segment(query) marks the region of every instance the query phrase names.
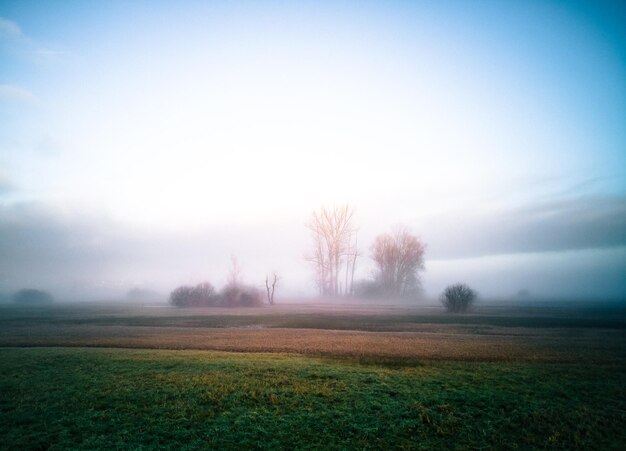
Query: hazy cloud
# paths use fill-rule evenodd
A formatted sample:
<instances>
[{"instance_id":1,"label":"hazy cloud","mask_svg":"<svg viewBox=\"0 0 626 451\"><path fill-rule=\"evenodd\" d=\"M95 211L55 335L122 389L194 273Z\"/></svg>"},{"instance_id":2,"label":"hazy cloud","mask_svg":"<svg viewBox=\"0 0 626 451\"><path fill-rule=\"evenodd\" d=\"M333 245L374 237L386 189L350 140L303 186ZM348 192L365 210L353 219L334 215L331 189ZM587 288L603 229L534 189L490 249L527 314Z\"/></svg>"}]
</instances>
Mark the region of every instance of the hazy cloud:
<instances>
[{"instance_id":1,"label":"hazy cloud","mask_svg":"<svg viewBox=\"0 0 626 451\"><path fill-rule=\"evenodd\" d=\"M593 197L561 200L543 203L507 211L481 215L466 212L453 216L440 217L425 224L425 236L429 244L429 257L436 259L448 259L519 253L563 251L596 248L607 248L626 245L626 196Z\"/></svg>"},{"instance_id":2,"label":"hazy cloud","mask_svg":"<svg viewBox=\"0 0 626 451\"><path fill-rule=\"evenodd\" d=\"M430 293L439 293L450 283L461 281L469 284L479 290L484 297L498 297L509 298L515 295L521 290L528 290L533 297L541 298L588 299L626 297L626 246L610 248L502 255L450 260L437 260L428 262L425 277Z\"/></svg>"},{"instance_id":3,"label":"hazy cloud","mask_svg":"<svg viewBox=\"0 0 626 451\"><path fill-rule=\"evenodd\" d=\"M0 196L1 196L14 190L14 186L7 173L5 173L1 168L0 170Z\"/></svg>"},{"instance_id":4,"label":"hazy cloud","mask_svg":"<svg viewBox=\"0 0 626 451\"><path fill-rule=\"evenodd\" d=\"M21 55L35 62L48 62L57 61L70 53L66 50L56 46L40 42L24 33L18 24L8 19L0 17L0 39L6 42L7 47L17 55Z\"/></svg>"},{"instance_id":5,"label":"hazy cloud","mask_svg":"<svg viewBox=\"0 0 626 451\"><path fill-rule=\"evenodd\" d=\"M20 27L14 22L10 20L0 17L0 36L10 36L12 37L21 36L22 34Z\"/></svg>"},{"instance_id":6,"label":"hazy cloud","mask_svg":"<svg viewBox=\"0 0 626 451\"><path fill-rule=\"evenodd\" d=\"M22 286L47 286L67 292L72 286L76 296L88 294L92 298L96 288L102 293L120 293L135 285L167 292L179 283L196 283L203 280L209 280L218 286L225 282L231 254L237 255L242 266L244 278L250 283L261 284L266 271L290 271L290 277L283 287L296 293L308 284L308 269L302 259L302 237L306 238L306 231L278 225L255 227L220 225L200 229L171 232L152 232L148 229L138 229L120 224L104 216L46 208L39 204L21 204L0 208L0 291L10 291Z\"/></svg>"},{"instance_id":7,"label":"hazy cloud","mask_svg":"<svg viewBox=\"0 0 626 451\"><path fill-rule=\"evenodd\" d=\"M124 225L102 215L45 207L39 203L0 207L0 291L9 291L24 286L47 287L72 297L90 297L120 295L134 285L166 293L178 284L208 280L218 286L224 284L231 254L237 255L248 283L261 284L266 271L278 270L283 277L283 294L312 294L309 268L302 256L310 244L306 228L298 221L259 225L225 224L185 230L157 232ZM427 293L436 294L444 284L459 280L472 282L485 293L513 293L522 287L555 295L561 292L598 286L605 295L623 294L619 274L623 272L618 263L626 258L626 199L620 197L571 200L525 208L489 217L453 218L439 221L437 233L422 234L428 245L424 283ZM359 277L366 276L371 265L368 261L367 242L362 243L364 256L359 265Z\"/></svg>"},{"instance_id":8,"label":"hazy cloud","mask_svg":"<svg viewBox=\"0 0 626 451\"><path fill-rule=\"evenodd\" d=\"M31 104L38 103L38 98L33 93L21 87L13 85L7 84L0 84L0 99L5 100L21 102Z\"/></svg>"},{"instance_id":9,"label":"hazy cloud","mask_svg":"<svg viewBox=\"0 0 626 451\"><path fill-rule=\"evenodd\" d=\"M62 50L49 48L39 48L35 50L34 49L34 53L38 59L49 61L56 61L70 54L70 52L66 50Z\"/></svg>"}]
</instances>

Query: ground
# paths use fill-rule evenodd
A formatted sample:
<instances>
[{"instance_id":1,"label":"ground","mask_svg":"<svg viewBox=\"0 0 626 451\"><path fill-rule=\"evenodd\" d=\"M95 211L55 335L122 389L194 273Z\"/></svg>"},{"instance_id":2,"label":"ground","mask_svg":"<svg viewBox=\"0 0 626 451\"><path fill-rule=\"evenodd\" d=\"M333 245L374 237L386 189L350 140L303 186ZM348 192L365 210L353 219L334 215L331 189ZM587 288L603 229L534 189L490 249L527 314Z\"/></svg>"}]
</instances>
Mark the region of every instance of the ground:
<instances>
[{"instance_id":1,"label":"ground","mask_svg":"<svg viewBox=\"0 0 626 451\"><path fill-rule=\"evenodd\" d=\"M626 318L622 304L512 308L484 307L468 315L449 315L436 308L338 305L289 305L242 310L178 308L105 305L60 305L42 308L0 308L0 449L182 448L339 449L434 449L624 449L626 445Z\"/></svg>"}]
</instances>

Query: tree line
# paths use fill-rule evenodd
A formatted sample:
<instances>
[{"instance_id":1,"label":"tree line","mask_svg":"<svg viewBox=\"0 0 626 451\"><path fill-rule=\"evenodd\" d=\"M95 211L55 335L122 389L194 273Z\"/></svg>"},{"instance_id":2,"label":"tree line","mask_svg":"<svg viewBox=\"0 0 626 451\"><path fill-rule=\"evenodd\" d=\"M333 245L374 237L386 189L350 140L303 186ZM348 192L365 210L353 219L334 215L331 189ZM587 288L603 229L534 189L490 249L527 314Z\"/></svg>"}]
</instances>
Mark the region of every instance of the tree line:
<instances>
[{"instance_id":1,"label":"tree line","mask_svg":"<svg viewBox=\"0 0 626 451\"><path fill-rule=\"evenodd\" d=\"M375 265L375 271L369 279L355 282L354 278L357 259L363 255L358 251L357 240L358 229L354 223L354 209L346 204L332 208L322 207L313 212L306 225L310 231L312 240L312 248L306 259L311 263L319 296L328 297L350 296L386 298L416 298L421 292L421 282L419 273L425 269L424 258L426 247L425 243L405 226L397 226L390 232L377 235L370 247L370 257ZM447 287L439 299L449 312L462 312L468 310L477 296L476 292L465 284L457 283Z\"/></svg>"},{"instance_id":2,"label":"tree line","mask_svg":"<svg viewBox=\"0 0 626 451\"><path fill-rule=\"evenodd\" d=\"M424 269L425 244L405 227L396 227L392 232L378 235L370 248L371 258L375 264L376 270L371 279L355 284L354 277L357 260L361 255L357 246L357 228L354 224L354 209L347 205L331 208L323 207L313 212L307 226L311 232L312 244L312 251L306 258L312 265L314 272L314 279L319 295L331 297L360 295L401 298L416 296L421 286L418 272Z\"/></svg>"},{"instance_id":3,"label":"tree line","mask_svg":"<svg viewBox=\"0 0 626 451\"><path fill-rule=\"evenodd\" d=\"M388 232L377 235L370 247L370 256L375 268L369 279L355 281L355 272L358 259L362 256L358 248L358 229L354 222L355 210L347 204L330 208L322 207L312 213L306 225L311 234L312 246L305 259L312 265L315 284L320 297L345 297L349 296L394 299L416 299L421 291L420 271L424 270L425 243L405 226L398 226ZM242 283L241 272L236 258L231 256L231 267L226 286L219 292L207 281L194 286L180 286L169 295L171 304L181 307L222 306L226 307L257 306L264 304L262 291L255 287ZM441 296L441 302L450 312L461 312L467 310L476 297L476 293L463 283L448 286ZM275 291L280 278L274 273L265 277L265 287L267 302L273 305Z\"/></svg>"},{"instance_id":4,"label":"tree line","mask_svg":"<svg viewBox=\"0 0 626 451\"><path fill-rule=\"evenodd\" d=\"M170 295L170 303L177 307L253 307L263 305L263 293L256 287L243 283L240 266L236 257L231 256L231 267L229 271L226 284L219 293L210 282L203 282L193 286L181 286L172 291ZM268 301L273 305L273 300L274 290L278 280L276 274L272 285L268 287Z\"/></svg>"}]
</instances>

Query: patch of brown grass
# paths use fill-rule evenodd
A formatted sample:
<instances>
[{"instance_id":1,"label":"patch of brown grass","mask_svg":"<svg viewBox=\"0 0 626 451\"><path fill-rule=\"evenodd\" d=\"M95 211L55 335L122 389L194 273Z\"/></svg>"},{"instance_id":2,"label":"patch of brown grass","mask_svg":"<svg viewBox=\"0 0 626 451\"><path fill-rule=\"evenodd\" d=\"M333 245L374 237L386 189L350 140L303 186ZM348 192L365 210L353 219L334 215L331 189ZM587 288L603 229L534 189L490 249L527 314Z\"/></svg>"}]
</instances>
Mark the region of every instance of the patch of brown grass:
<instances>
[{"instance_id":1,"label":"patch of brown grass","mask_svg":"<svg viewBox=\"0 0 626 451\"><path fill-rule=\"evenodd\" d=\"M21 326L0 329L0 346L85 346L164 349L186 349L249 352L273 352L358 358L377 357L383 358L482 361L556 361L560 362L581 361L608 362L625 359L626 339L623 332L602 330L594 333L588 331L578 336L572 336L571 329L560 335L553 330L547 335L534 330L523 335L519 330L514 334L487 334L463 333L450 327L446 330L439 326L438 332L375 332L280 328L220 328L153 327L102 325L58 325L44 324L36 326Z\"/></svg>"},{"instance_id":2,"label":"patch of brown grass","mask_svg":"<svg viewBox=\"0 0 626 451\"><path fill-rule=\"evenodd\" d=\"M626 363L626 329L609 314L604 314L596 324L589 324L587 315L577 314L582 320L576 323L564 313L545 322L546 316L528 316L515 321L516 316L496 312L490 316L448 316L426 309L406 309L391 307L322 306L312 304L248 309L171 309L166 307L150 308L108 305L103 306L61 305L46 309L32 309L0 308L0 346L72 346L202 350L252 352L289 353L354 358L364 361L382 359L414 361L424 359L480 361L594 362Z\"/></svg>"}]
</instances>

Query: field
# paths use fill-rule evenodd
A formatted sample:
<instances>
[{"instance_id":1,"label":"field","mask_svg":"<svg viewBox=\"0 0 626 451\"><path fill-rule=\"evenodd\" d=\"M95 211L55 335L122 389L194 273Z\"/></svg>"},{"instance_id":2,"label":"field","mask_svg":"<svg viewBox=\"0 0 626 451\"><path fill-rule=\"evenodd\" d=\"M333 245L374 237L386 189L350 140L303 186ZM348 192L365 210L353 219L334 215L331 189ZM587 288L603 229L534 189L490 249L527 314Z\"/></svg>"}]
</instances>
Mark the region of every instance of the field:
<instances>
[{"instance_id":1,"label":"field","mask_svg":"<svg viewBox=\"0 0 626 451\"><path fill-rule=\"evenodd\" d=\"M620 303L602 308L580 305L574 308L534 307L507 308L485 307L469 315L445 315L439 309L309 304L244 310L198 309L179 310L162 307L131 307L119 305L65 305L36 309L0 308L0 449L98 449L102 448L267 449L625 449L626 443L626 315Z\"/></svg>"}]
</instances>

